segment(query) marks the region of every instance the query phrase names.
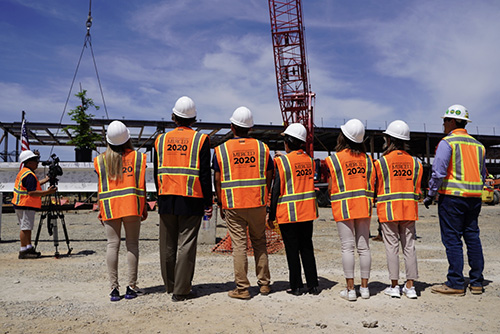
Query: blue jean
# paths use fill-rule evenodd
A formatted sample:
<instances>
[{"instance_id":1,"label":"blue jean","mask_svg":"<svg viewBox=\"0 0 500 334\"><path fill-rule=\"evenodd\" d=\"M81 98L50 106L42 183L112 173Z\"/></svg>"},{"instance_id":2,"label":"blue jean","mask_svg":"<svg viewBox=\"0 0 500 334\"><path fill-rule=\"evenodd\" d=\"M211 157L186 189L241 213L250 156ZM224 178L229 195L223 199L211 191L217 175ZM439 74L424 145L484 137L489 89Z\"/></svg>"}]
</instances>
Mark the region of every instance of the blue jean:
<instances>
[{"instance_id":1,"label":"blue jean","mask_svg":"<svg viewBox=\"0 0 500 334\"><path fill-rule=\"evenodd\" d=\"M482 206L481 198L470 198L446 195L439 195L438 210L441 232L441 238L446 250L449 265L446 285L455 289L464 289L465 283L463 272L464 262L462 238L464 239L467 249L468 262L470 267L469 276L471 286L482 286L483 280L484 259L480 237L480 232L478 224L478 217Z\"/></svg>"}]
</instances>

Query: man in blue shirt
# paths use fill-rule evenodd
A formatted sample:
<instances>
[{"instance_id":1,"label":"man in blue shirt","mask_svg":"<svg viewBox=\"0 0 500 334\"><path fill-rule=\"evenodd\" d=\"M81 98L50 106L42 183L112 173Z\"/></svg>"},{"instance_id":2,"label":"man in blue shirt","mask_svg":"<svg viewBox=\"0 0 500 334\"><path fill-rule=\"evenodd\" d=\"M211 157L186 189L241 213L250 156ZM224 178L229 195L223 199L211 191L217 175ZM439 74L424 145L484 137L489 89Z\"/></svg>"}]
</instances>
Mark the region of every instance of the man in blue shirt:
<instances>
[{"instance_id":1,"label":"man in blue shirt","mask_svg":"<svg viewBox=\"0 0 500 334\"><path fill-rule=\"evenodd\" d=\"M481 193L486 175L485 158L485 149L483 145L467 133L465 126L470 121L467 109L461 105L453 105L448 108L443 117L444 121L444 131L447 135L438 145L433 163L428 195L423 201L427 209L433 201L435 195L439 192L438 209L442 242L445 247L449 265L446 283L430 288L433 293L464 295L465 291L465 282L463 274L463 268L464 264L462 238L466 242L468 261L471 268L469 275L470 280L469 285L472 294L483 294L483 278L484 260L482 247L479 235L478 218L481 208Z\"/></svg>"}]
</instances>

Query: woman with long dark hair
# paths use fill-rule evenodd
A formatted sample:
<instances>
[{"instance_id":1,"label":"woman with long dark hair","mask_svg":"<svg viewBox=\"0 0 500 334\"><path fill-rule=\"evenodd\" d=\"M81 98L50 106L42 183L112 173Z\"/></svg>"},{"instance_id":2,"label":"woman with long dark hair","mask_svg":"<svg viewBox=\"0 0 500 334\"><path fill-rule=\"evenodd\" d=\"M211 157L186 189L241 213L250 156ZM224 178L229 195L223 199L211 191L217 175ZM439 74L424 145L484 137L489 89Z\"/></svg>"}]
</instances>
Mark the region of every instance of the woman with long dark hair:
<instances>
[{"instance_id":1,"label":"woman with long dark hair","mask_svg":"<svg viewBox=\"0 0 500 334\"><path fill-rule=\"evenodd\" d=\"M374 163L376 172L377 186L377 214L381 224L382 234L387 256L387 263L391 285L384 290L385 294L392 297L400 298L401 292L398 282L399 278L399 242L403 250L406 273L406 282L401 291L409 298L416 299L417 295L414 285L414 280L418 278L417 259L415 248L415 222L418 218L418 202L423 171L422 164L408 153L408 142L410 138L410 129L404 121L398 120L391 122L384 133L384 146L385 150L382 157Z\"/></svg>"},{"instance_id":2,"label":"woman with long dark hair","mask_svg":"<svg viewBox=\"0 0 500 334\"><path fill-rule=\"evenodd\" d=\"M329 185L332 209L334 219L337 223L337 227L342 246L342 261L344 274L346 281L346 288L340 292L340 297L353 302L357 299L354 283L354 272L355 262L354 249L356 248L359 255L361 280L360 295L367 300L370 296L368 285L371 267L371 254L369 246L370 222L373 203L375 174L373 172L373 164L372 159L367 153L363 142L365 130L364 125L357 119L351 119L346 124L341 126L341 131L337 140L336 152L326 159L330 172Z\"/></svg>"}]
</instances>

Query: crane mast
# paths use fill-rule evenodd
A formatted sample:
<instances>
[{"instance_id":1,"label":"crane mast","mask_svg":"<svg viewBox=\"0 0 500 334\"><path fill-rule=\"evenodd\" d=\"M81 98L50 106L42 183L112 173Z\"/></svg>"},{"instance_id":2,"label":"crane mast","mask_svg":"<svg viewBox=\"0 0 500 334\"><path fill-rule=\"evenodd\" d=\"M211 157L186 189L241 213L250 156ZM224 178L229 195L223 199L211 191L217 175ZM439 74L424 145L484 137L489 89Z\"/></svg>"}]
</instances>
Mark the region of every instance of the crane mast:
<instances>
[{"instance_id":1,"label":"crane mast","mask_svg":"<svg viewBox=\"0 0 500 334\"><path fill-rule=\"evenodd\" d=\"M312 158L314 153L313 146L314 135L313 116L313 108L315 95L311 90L308 80L308 70L306 60L305 37L302 16L302 8L300 0L269 0L269 6L274 57L278 96L284 124L285 127L292 123L301 123L306 127L307 131L306 151Z\"/></svg>"}]
</instances>

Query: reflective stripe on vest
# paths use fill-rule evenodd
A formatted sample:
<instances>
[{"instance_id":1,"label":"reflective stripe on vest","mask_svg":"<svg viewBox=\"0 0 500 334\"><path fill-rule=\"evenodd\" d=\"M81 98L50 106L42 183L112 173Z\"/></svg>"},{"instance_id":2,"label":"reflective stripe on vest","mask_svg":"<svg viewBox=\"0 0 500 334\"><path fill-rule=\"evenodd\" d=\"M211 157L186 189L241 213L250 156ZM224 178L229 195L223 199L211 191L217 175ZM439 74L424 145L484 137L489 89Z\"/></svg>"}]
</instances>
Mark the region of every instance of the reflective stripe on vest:
<instances>
[{"instance_id":1,"label":"reflective stripe on vest","mask_svg":"<svg viewBox=\"0 0 500 334\"><path fill-rule=\"evenodd\" d=\"M168 133L159 136L155 144L157 152L158 164L158 173L159 195L174 195L201 198L203 197L199 175L199 156L203 142L207 135L185 127L179 127ZM186 140L189 142L171 143L167 142L170 139L175 140ZM184 154L188 155L189 159L182 158ZM171 152L171 157L167 157L167 152Z\"/></svg>"},{"instance_id":2,"label":"reflective stripe on vest","mask_svg":"<svg viewBox=\"0 0 500 334\"><path fill-rule=\"evenodd\" d=\"M485 148L481 143L472 137L463 129L456 129L448 136L443 139L452 147L452 153L447 172L447 176L444 178L438 193L464 197L481 197L483 186L482 172L485 154Z\"/></svg>"},{"instance_id":3,"label":"reflective stripe on vest","mask_svg":"<svg viewBox=\"0 0 500 334\"><path fill-rule=\"evenodd\" d=\"M229 140L215 148L216 155L220 170L221 176L221 201L224 209L259 207L266 204L267 195L266 188L266 170L269 153L267 146L260 141L250 138L238 138ZM247 156L238 156L238 152L236 145L241 141L245 142L241 148L245 154L255 152L255 155ZM249 168L236 168L236 165L246 165L250 163ZM253 167L258 168L255 174L255 169L249 170Z\"/></svg>"},{"instance_id":4,"label":"reflective stripe on vest","mask_svg":"<svg viewBox=\"0 0 500 334\"><path fill-rule=\"evenodd\" d=\"M351 219L366 218L371 216L371 210L374 193L373 189L374 183L373 164L371 158L365 153L364 158L360 158L346 150L335 153L326 159L332 179L332 187L330 197L331 198L332 212L336 221L339 221ZM353 186L346 178L350 175L355 175L360 174L366 175L362 185ZM355 162L365 160L365 167L357 166L342 166L341 156L344 159L351 159ZM338 186L338 191L333 188L333 181Z\"/></svg>"},{"instance_id":5,"label":"reflective stripe on vest","mask_svg":"<svg viewBox=\"0 0 500 334\"><path fill-rule=\"evenodd\" d=\"M404 151L397 150L389 153L385 156L381 157L375 164L378 178L377 211L380 222L414 220L418 219L418 201L420 190L420 182L422 175L422 169L421 165L416 158L412 157Z\"/></svg>"},{"instance_id":6,"label":"reflective stripe on vest","mask_svg":"<svg viewBox=\"0 0 500 334\"><path fill-rule=\"evenodd\" d=\"M318 217L318 211L316 201L316 194L314 188L314 165L312 159L301 150L298 150L276 159L276 166L280 175L280 195L278 199L277 214L277 222L281 223L298 222L314 220Z\"/></svg>"},{"instance_id":7,"label":"reflective stripe on vest","mask_svg":"<svg viewBox=\"0 0 500 334\"><path fill-rule=\"evenodd\" d=\"M26 167L23 167L17 176L15 182L13 192L12 204L18 206L37 208L41 208L42 200L41 202L41 197L35 196L29 196L28 191L22 184L23 179L30 174L34 176L37 183L36 186L36 190L38 191L42 190L39 182L34 172L30 169Z\"/></svg>"},{"instance_id":8,"label":"reflective stripe on vest","mask_svg":"<svg viewBox=\"0 0 500 334\"><path fill-rule=\"evenodd\" d=\"M106 161L103 154L99 155L95 160L96 171L98 172L99 180L99 199L101 214L104 220L116 219L126 216L136 215L140 216L144 207L146 194L145 189L145 155L132 150L128 155L133 155L133 171L128 171L134 173L134 180L113 181L109 179L106 166ZM119 183L120 183L113 186L110 183Z\"/></svg>"}]
</instances>

